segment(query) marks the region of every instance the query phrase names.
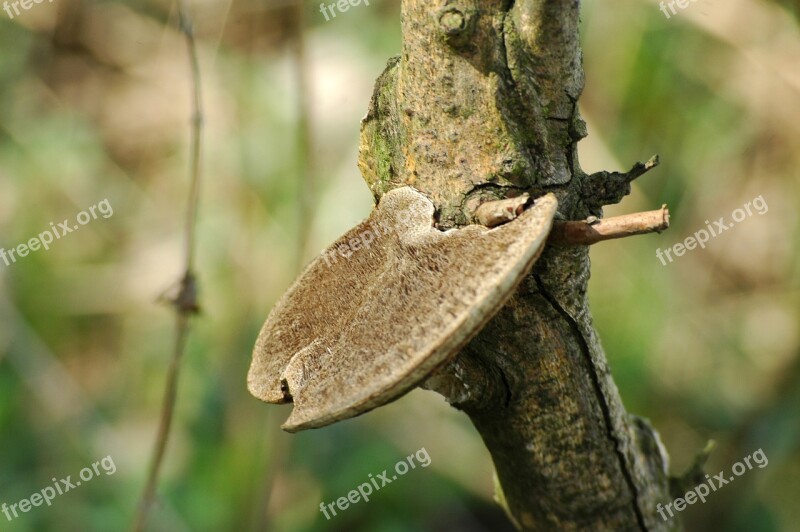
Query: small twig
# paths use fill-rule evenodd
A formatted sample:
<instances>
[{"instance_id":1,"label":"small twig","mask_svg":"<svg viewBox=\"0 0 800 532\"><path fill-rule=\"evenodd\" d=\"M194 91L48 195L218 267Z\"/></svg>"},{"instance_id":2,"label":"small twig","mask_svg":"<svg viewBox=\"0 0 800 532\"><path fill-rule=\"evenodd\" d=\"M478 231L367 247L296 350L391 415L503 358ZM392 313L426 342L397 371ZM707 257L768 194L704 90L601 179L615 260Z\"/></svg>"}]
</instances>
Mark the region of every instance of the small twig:
<instances>
[{"instance_id":1,"label":"small twig","mask_svg":"<svg viewBox=\"0 0 800 532\"><path fill-rule=\"evenodd\" d=\"M591 245L602 241L655 232L661 232L669 227L669 211L665 204L661 209L657 210L624 215L605 219L591 219L583 221L555 221L549 239L549 243L559 245Z\"/></svg>"},{"instance_id":2,"label":"small twig","mask_svg":"<svg viewBox=\"0 0 800 532\"><path fill-rule=\"evenodd\" d=\"M185 241L186 245L186 274L193 271L196 241L195 236L200 189L200 173L199 169L201 148L201 131L203 123L201 84L201 78L193 29L191 22L187 17L183 4L183 0L177 0L180 29L185 34L191 68L193 92L193 107L191 137L190 187L189 202L187 213Z\"/></svg>"},{"instance_id":3,"label":"small twig","mask_svg":"<svg viewBox=\"0 0 800 532\"><path fill-rule=\"evenodd\" d=\"M590 245L602 241L655 232L661 232L669 227L669 209L663 204L662 209L625 215L604 219L593 217L580 221L555 221L548 240L549 244L562 245ZM520 215L530 200L526 193L518 197L484 202L475 210L474 219L479 223L487 227L494 227L510 221ZM645 164L642 170L646 172Z\"/></svg>"},{"instance_id":4,"label":"small twig","mask_svg":"<svg viewBox=\"0 0 800 532\"><path fill-rule=\"evenodd\" d=\"M655 155L645 162L638 162L627 172L614 172L602 171L586 176L582 182L582 189L581 194L586 206L593 210L597 209L605 205L615 204L620 202L622 198L631 192L631 182L659 165L659 155Z\"/></svg>"},{"instance_id":5,"label":"small twig","mask_svg":"<svg viewBox=\"0 0 800 532\"><path fill-rule=\"evenodd\" d=\"M177 335L173 354L168 371L166 387L162 407L161 415L156 442L152 457L147 480L139 505L133 530L139 532L143 530L146 522L148 513L154 499L159 473L170 431L177 393L177 385L180 368L180 362L184 351L189 330L189 321L186 315L178 312L176 325Z\"/></svg>"},{"instance_id":6,"label":"small twig","mask_svg":"<svg viewBox=\"0 0 800 532\"><path fill-rule=\"evenodd\" d=\"M659 156L654 154L649 160L644 163L638 162L634 165L630 171L624 174L625 178L628 182L632 181L659 165Z\"/></svg>"},{"instance_id":7,"label":"small twig","mask_svg":"<svg viewBox=\"0 0 800 532\"><path fill-rule=\"evenodd\" d=\"M696 454L695 458L691 466L679 477L670 477L669 481L671 494L674 498L678 498L682 496L691 488L705 481L705 466L712 452L716 447L716 442L709 439L704 448Z\"/></svg>"},{"instance_id":8,"label":"small twig","mask_svg":"<svg viewBox=\"0 0 800 532\"><path fill-rule=\"evenodd\" d=\"M197 53L192 26L186 15L182 0L177 1L180 28L186 38L191 66L193 89L193 109L191 135L190 185L185 232L185 267L178 295L171 301L176 313L176 339L168 371L158 431L147 479L140 501L133 527L135 532L144 530L149 510L154 500L160 470L170 433L177 395L177 388L180 371L180 364L185 350L190 328L190 318L199 311L197 296L197 285L194 269L196 242L195 236L200 190L200 166L202 115L201 83Z\"/></svg>"},{"instance_id":9,"label":"small twig","mask_svg":"<svg viewBox=\"0 0 800 532\"><path fill-rule=\"evenodd\" d=\"M474 218L482 225L488 227L494 227L512 220L518 216L523 212L525 206L529 201L529 194L524 194L517 197L485 202L478 207L475 211Z\"/></svg>"}]
</instances>

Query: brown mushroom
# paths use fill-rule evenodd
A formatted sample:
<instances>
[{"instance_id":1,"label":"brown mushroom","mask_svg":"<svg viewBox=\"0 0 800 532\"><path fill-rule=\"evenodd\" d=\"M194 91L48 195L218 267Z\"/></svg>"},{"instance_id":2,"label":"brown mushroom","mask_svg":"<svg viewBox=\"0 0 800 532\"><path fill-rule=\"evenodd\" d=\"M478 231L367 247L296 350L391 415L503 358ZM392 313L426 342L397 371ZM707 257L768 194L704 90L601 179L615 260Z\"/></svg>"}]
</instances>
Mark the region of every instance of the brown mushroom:
<instances>
[{"instance_id":1,"label":"brown mushroom","mask_svg":"<svg viewBox=\"0 0 800 532\"><path fill-rule=\"evenodd\" d=\"M409 186L387 192L369 218L348 232L312 262L274 307L258 336L248 377L248 388L253 395L269 403L294 402L294 410L282 428L290 432L319 427L360 414L399 398L451 359L501 307L538 258L548 236L558 202L552 194L539 198L513 221L492 229L474 225L442 232L434 227L434 206L429 199Z\"/></svg>"}]
</instances>

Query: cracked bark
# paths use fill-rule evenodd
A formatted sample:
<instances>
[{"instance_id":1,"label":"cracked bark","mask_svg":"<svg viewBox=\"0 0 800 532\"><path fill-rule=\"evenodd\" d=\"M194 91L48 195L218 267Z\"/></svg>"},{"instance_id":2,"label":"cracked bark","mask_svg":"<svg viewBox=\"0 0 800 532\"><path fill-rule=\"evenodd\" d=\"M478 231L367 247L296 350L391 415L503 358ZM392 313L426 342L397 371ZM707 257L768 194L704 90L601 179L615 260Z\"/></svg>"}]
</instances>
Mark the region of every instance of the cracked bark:
<instances>
[{"instance_id":1,"label":"cracked bark","mask_svg":"<svg viewBox=\"0 0 800 532\"><path fill-rule=\"evenodd\" d=\"M601 206L618 201L630 191L629 182L657 164L654 158L625 174L603 172L589 176L579 166L575 144L587 134L576 105L584 83L578 32L580 4L575 0L402 0L403 42L401 57L393 58L377 82L369 111L362 124L359 166L376 200L393 188L411 184L434 201L438 226L443 229L469 224L481 202L529 193L533 198L550 191L559 197L559 220L581 220L602 214ZM469 415L492 455L507 511L518 526L526 530L669 530L679 525L662 521L655 504L670 502L665 453L650 425L625 411L590 316L586 294L590 270L588 246L548 246L532 272L501 311L457 357L425 384Z\"/></svg>"}]
</instances>

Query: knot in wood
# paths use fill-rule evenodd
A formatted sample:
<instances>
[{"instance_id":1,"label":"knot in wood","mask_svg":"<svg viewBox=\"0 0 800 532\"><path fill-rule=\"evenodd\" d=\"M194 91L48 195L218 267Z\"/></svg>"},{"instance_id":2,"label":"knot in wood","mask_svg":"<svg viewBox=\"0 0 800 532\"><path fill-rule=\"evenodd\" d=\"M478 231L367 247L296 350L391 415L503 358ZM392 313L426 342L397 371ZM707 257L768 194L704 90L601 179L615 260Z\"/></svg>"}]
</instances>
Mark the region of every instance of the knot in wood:
<instances>
[{"instance_id":1,"label":"knot in wood","mask_svg":"<svg viewBox=\"0 0 800 532\"><path fill-rule=\"evenodd\" d=\"M436 14L439 29L446 42L452 46L459 47L467 43L472 32L473 24L474 14L468 10L457 6L450 5L439 10Z\"/></svg>"}]
</instances>

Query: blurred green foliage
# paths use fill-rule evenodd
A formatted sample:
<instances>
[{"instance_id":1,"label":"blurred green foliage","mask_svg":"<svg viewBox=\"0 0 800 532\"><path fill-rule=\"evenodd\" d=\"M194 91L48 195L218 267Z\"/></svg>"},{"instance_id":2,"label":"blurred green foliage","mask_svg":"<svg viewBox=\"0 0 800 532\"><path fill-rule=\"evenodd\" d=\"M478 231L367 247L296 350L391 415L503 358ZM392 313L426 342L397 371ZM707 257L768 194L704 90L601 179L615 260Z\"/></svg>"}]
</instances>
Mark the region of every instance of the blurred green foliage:
<instances>
[{"instance_id":1,"label":"blurred green foliage","mask_svg":"<svg viewBox=\"0 0 800 532\"><path fill-rule=\"evenodd\" d=\"M710 437L720 442L708 470L718 472L762 447L770 465L747 474L684 513L688 530L798 530L800 483L800 272L798 196L800 172L800 42L793 4L703 2L667 20L653 1L584 2L586 88L581 104L591 135L581 143L581 162L586 171L618 170L659 152L663 165L635 183L633 194L606 214L650 210L668 202L674 219L668 232L594 246L591 306L618 385L629 410L652 420L671 454L673 472L680 473ZM297 124L303 104L296 86L292 2L193 2L206 105L203 192L198 244L203 313L195 322L181 378L176 419L151 530L509 530L503 514L492 502L491 459L465 418L430 392L417 391L377 412L321 430L287 436L277 428L290 408L263 405L247 394L244 381L254 339L271 306L295 276L301 221L297 202L305 184L298 162L312 162L316 202L307 259L370 212L371 198L356 169L359 122L366 110L374 80L400 45L399 0L378 0L326 22L313 1L304 11L313 143L298 144ZM0 262L0 503L12 504L110 454L119 468L9 522L0 514L0 530L122 530L128 527L146 474L173 335L173 315L155 300L180 277L190 109L189 69L172 7L166 2L59 2L36 5L12 21L0 12L0 245L9 249L108 197L115 215L97 220L7 267ZM331 502L423 446L433 460L327 522L319 510L320 501ZM667 248L760 194L770 208L664 267L654 250Z\"/></svg>"}]
</instances>

